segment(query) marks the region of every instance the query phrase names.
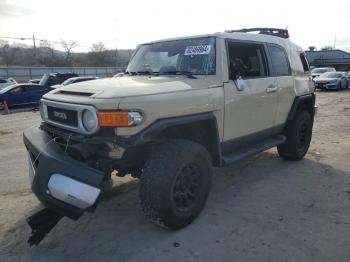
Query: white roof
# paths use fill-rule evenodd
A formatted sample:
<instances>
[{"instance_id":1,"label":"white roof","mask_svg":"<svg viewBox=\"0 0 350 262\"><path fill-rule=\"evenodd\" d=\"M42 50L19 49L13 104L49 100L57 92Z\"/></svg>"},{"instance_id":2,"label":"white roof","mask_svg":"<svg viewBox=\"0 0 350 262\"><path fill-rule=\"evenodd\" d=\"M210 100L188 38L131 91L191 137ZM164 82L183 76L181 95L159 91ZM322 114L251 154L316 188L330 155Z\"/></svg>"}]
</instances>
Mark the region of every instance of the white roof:
<instances>
[{"instance_id":1,"label":"white roof","mask_svg":"<svg viewBox=\"0 0 350 262\"><path fill-rule=\"evenodd\" d=\"M206 37L216 37L226 39L233 39L249 41L263 42L277 44L286 47L290 45L294 45L298 48L296 49L302 50L302 48L296 45L288 39L283 38L281 37L263 34L249 33L245 33L235 32L231 33L223 32L216 32L218 33L200 35L196 35L181 37L172 38L159 40L146 43L144 44L148 44L160 42L178 40L195 38Z\"/></svg>"}]
</instances>

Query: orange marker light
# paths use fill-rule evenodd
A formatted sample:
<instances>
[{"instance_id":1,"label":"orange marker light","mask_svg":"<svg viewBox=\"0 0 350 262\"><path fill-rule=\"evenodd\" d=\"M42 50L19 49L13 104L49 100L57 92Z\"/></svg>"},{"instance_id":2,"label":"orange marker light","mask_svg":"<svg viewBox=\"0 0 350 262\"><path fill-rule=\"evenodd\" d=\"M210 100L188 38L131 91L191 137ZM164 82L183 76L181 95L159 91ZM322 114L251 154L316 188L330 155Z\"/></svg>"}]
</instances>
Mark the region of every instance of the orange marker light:
<instances>
[{"instance_id":1,"label":"orange marker light","mask_svg":"<svg viewBox=\"0 0 350 262\"><path fill-rule=\"evenodd\" d=\"M129 117L129 113L127 112L97 112L97 114L99 122L99 126L129 126L130 124Z\"/></svg>"}]
</instances>

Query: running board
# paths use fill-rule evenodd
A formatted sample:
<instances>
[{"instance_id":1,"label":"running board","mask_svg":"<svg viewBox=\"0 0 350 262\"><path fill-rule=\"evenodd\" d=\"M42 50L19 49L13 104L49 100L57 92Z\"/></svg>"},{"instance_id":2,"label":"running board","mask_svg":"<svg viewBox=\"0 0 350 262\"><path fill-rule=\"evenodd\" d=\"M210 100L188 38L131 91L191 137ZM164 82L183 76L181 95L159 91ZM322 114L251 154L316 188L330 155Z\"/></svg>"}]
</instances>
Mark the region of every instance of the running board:
<instances>
[{"instance_id":1,"label":"running board","mask_svg":"<svg viewBox=\"0 0 350 262\"><path fill-rule=\"evenodd\" d=\"M279 135L272 137L254 144L250 145L247 146L236 151L227 153L228 154L223 155L223 165L227 165L248 157L253 155L264 151L281 144L285 142L286 138L284 135Z\"/></svg>"}]
</instances>

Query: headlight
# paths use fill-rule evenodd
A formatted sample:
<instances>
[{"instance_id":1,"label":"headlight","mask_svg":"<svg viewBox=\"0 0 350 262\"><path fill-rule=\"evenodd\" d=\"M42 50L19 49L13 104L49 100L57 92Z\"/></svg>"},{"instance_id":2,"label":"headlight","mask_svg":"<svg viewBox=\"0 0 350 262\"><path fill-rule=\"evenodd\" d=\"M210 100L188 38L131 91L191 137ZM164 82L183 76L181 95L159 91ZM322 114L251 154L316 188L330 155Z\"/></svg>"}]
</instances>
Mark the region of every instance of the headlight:
<instances>
[{"instance_id":1,"label":"headlight","mask_svg":"<svg viewBox=\"0 0 350 262\"><path fill-rule=\"evenodd\" d=\"M118 111L114 112L99 112L97 113L99 122L99 126L109 126L113 127L122 126L134 126L140 124L143 120L143 115L139 112L134 111L130 112L126 111Z\"/></svg>"},{"instance_id":2,"label":"headlight","mask_svg":"<svg viewBox=\"0 0 350 262\"><path fill-rule=\"evenodd\" d=\"M95 130L98 126L98 122L97 117L95 113L89 110L84 110L82 113L82 123L84 128L85 128L87 132L91 132Z\"/></svg>"}]
</instances>

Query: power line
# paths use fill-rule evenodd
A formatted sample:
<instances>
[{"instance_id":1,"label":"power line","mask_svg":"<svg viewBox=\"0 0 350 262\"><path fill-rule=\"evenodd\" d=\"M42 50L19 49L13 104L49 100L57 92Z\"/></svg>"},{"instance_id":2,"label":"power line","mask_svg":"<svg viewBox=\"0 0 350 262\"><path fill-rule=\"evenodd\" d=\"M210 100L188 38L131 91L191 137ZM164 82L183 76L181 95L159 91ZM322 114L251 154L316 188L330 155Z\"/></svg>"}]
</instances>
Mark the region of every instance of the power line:
<instances>
[{"instance_id":1,"label":"power line","mask_svg":"<svg viewBox=\"0 0 350 262\"><path fill-rule=\"evenodd\" d=\"M5 39L22 40L33 40L33 37L13 37L4 36L0 36L0 38ZM34 37L35 40L34 41L36 40L42 42L46 42L56 44L62 44L62 42L48 40L46 39L42 39L36 38ZM77 45L75 46L81 47L90 48L90 46L82 45L75 44Z\"/></svg>"}]
</instances>

